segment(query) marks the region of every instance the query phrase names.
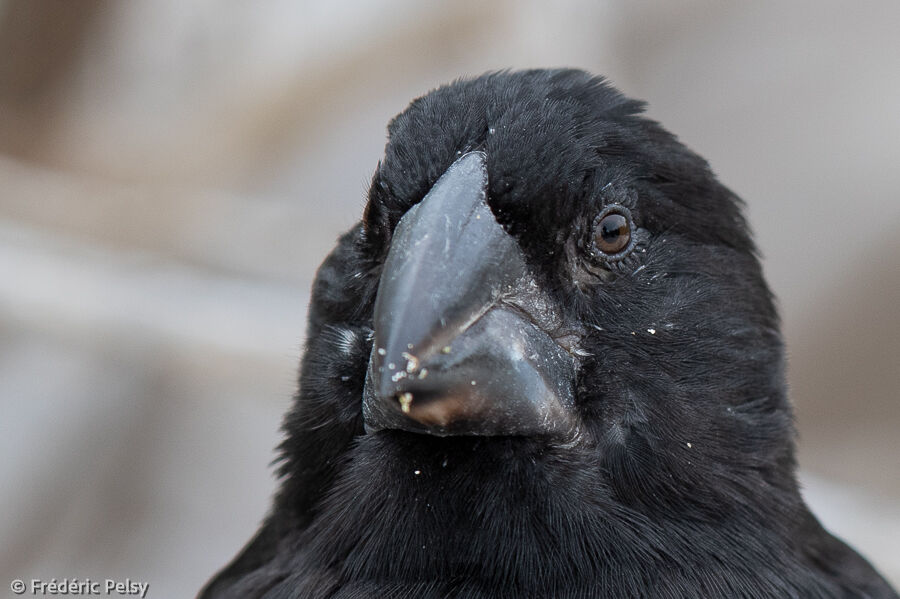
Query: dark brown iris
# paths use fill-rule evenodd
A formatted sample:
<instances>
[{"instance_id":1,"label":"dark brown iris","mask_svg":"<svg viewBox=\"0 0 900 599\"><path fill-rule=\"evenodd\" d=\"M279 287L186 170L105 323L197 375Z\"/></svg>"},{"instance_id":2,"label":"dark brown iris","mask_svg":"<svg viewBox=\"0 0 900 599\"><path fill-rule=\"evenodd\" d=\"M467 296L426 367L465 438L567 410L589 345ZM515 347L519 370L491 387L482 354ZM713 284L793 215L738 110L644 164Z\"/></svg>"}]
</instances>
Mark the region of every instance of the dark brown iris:
<instances>
[{"instance_id":1,"label":"dark brown iris","mask_svg":"<svg viewBox=\"0 0 900 599\"><path fill-rule=\"evenodd\" d=\"M616 212L611 212L606 215L596 224L594 232L594 241L597 248L605 254L612 255L617 254L628 247L631 237L630 225L626 216Z\"/></svg>"}]
</instances>

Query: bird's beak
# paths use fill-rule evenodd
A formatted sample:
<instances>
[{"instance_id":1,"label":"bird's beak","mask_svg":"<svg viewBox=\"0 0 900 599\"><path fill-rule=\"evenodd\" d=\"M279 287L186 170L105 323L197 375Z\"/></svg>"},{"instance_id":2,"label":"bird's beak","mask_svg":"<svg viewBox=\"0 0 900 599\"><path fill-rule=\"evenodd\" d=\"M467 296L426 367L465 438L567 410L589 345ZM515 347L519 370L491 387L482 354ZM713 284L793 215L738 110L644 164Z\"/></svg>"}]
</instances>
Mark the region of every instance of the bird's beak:
<instances>
[{"instance_id":1,"label":"bird's beak","mask_svg":"<svg viewBox=\"0 0 900 599\"><path fill-rule=\"evenodd\" d=\"M530 272L518 243L498 223L486 201L487 175L484 153L474 152L463 155L447 170L421 202L408 211L397 225L378 289L374 314L375 337L365 386L363 412L367 430L394 429L437 435L502 435L565 434L573 430L575 359L547 332L555 319Z\"/></svg>"}]
</instances>

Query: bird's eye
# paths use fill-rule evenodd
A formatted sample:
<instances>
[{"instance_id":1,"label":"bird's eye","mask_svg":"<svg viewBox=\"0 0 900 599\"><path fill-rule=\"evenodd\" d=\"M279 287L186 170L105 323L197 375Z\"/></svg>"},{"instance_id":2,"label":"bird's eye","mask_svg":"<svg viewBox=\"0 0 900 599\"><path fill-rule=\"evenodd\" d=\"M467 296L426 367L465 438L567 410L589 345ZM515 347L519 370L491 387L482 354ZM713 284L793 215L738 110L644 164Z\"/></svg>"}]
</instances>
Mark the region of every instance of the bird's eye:
<instances>
[{"instance_id":1,"label":"bird's eye","mask_svg":"<svg viewBox=\"0 0 900 599\"><path fill-rule=\"evenodd\" d=\"M627 249L631 243L631 218L624 207L615 206L605 211L595 221L593 232L593 239L596 249L607 257L613 257Z\"/></svg>"}]
</instances>

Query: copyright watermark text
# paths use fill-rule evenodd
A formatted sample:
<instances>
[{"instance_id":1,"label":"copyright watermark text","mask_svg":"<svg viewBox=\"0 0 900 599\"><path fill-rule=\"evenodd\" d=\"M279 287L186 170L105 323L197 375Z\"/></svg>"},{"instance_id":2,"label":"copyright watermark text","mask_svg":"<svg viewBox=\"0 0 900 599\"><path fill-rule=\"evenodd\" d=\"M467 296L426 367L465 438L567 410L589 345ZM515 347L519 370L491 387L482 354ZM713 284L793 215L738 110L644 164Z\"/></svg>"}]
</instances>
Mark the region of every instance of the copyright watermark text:
<instances>
[{"instance_id":1,"label":"copyright watermark text","mask_svg":"<svg viewBox=\"0 0 900 599\"><path fill-rule=\"evenodd\" d=\"M55 596L59 595L80 596L89 596L93 595L104 596L135 596L144 599L149 589L149 583L134 581L128 578L123 580L105 579L100 581L90 579L66 578L58 579L54 578L49 580L39 579L32 579L28 581L18 579L12 580L9 586L12 592L18 595Z\"/></svg>"}]
</instances>

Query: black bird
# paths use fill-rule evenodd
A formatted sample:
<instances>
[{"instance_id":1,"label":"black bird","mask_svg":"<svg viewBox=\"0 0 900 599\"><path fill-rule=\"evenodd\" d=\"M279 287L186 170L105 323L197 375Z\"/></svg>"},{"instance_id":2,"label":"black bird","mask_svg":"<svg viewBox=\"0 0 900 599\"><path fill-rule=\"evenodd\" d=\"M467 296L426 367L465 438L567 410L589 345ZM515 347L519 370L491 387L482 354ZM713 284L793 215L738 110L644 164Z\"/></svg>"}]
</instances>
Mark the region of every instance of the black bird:
<instances>
[{"instance_id":1,"label":"black bird","mask_svg":"<svg viewBox=\"0 0 900 599\"><path fill-rule=\"evenodd\" d=\"M699 598L897 598L897 594L861 556L822 528L801 497L795 477L794 436L778 317L737 197L717 180L706 163L605 81L575 69L492 73L452 83L419 98L390 123L385 156L374 174L363 221L343 236L318 271L310 305L307 341L296 402L284 422L280 490L258 535L200 592L202 598Z\"/></svg>"}]
</instances>

